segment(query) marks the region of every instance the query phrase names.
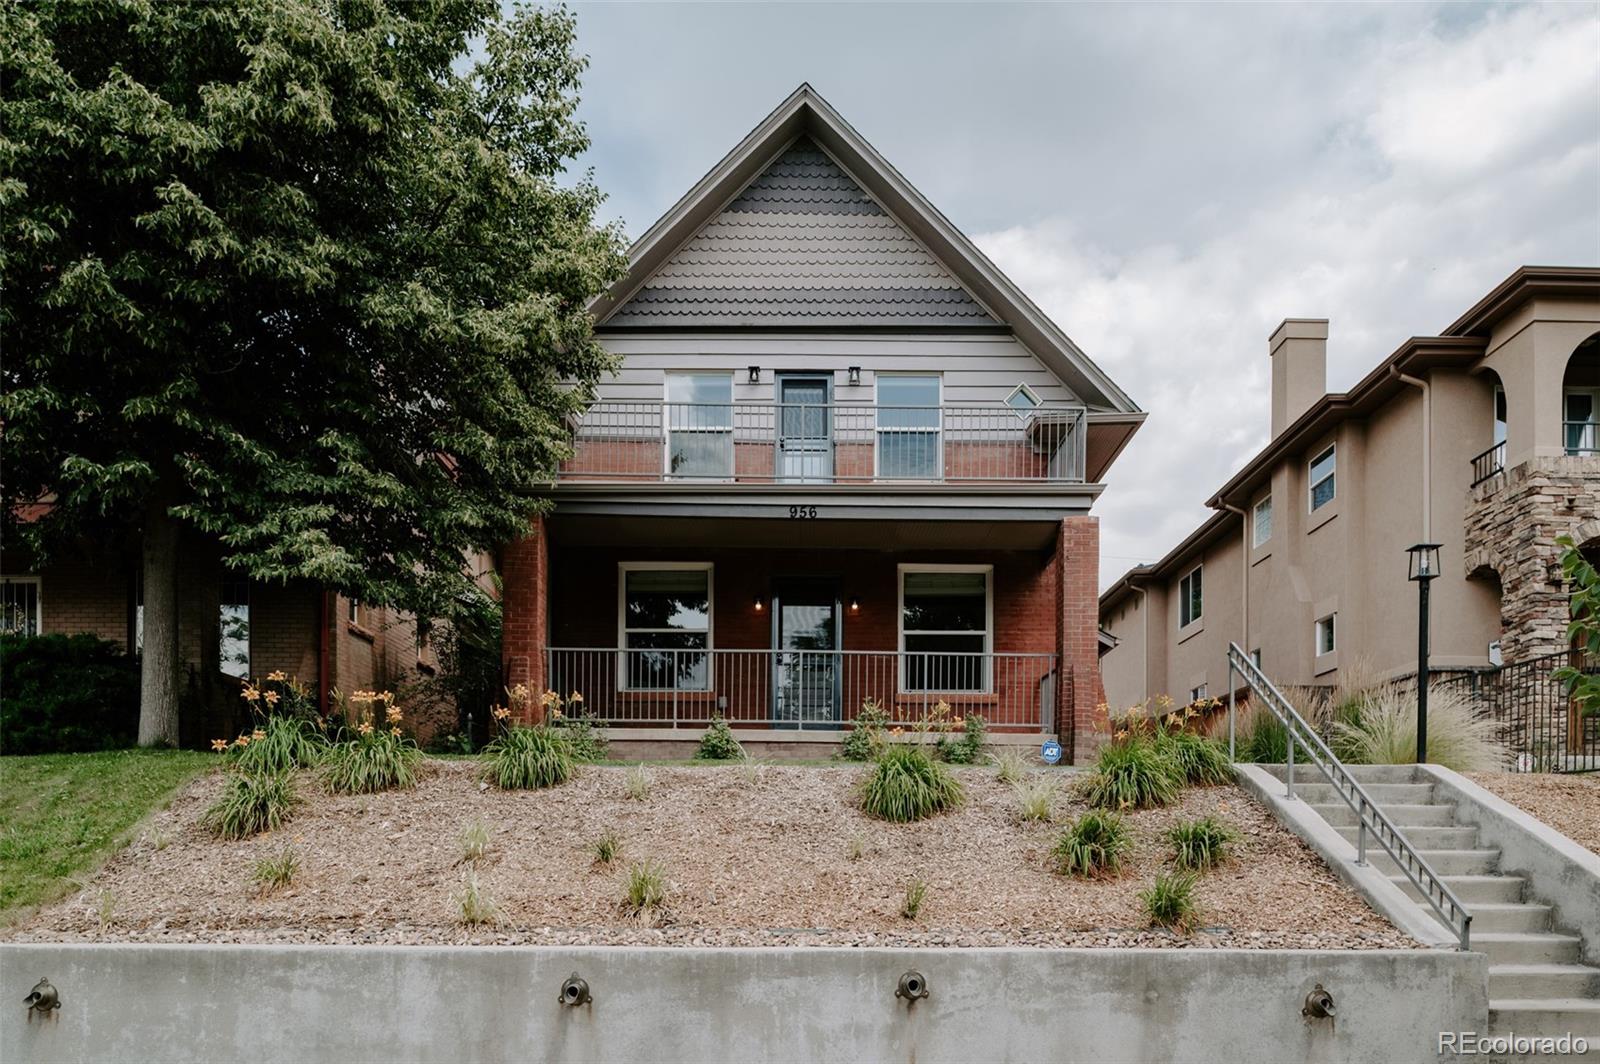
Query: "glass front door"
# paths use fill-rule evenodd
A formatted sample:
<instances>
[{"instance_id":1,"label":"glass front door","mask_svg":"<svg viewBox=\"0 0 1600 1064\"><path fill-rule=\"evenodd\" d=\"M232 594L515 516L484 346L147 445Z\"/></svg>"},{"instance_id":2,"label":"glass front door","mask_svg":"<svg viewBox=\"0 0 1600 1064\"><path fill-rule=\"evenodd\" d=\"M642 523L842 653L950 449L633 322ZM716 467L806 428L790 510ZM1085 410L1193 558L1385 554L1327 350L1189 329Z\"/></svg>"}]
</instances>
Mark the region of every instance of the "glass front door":
<instances>
[{"instance_id":1,"label":"glass front door","mask_svg":"<svg viewBox=\"0 0 1600 1064\"><path fill-rule=\"evenodd\" d=\"M779 727L835 727L840 720L838 600L837 585L831 581L809 579L776 582L774 590L774 724Z\"/></svg>"},{"instance_id":2,"label":"glass front door","mask_svg":"<svg viewBox=\"0 0 1600 1064\"><path fill-rule=\"evenodd\" d=\"M830 481L833 476L833 457L831 433L830 377L809 375L785 375L778 378L778 477L785 481Z\"/></svg>"}]
</instances>

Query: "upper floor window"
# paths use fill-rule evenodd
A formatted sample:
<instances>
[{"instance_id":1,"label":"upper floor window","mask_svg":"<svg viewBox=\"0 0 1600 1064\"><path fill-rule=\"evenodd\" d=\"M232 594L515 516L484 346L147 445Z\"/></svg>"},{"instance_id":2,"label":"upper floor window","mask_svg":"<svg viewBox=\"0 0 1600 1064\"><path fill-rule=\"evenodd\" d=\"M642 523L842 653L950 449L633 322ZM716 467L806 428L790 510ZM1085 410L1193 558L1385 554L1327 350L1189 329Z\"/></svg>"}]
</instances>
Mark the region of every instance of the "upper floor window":
<instances>
[{"instance_id":1,"label":"upper floor window","mask_svg":"<svg viewBox=\"0 0 1600 1064\"><path fill-rule=\"evenodd\" d=\"M733 415L732 374L727 372L673 372L666 375L667 417L667 475L684 477L730 478L733 470Z\"/></svg>"},{"instance_id":2,"label":"upper floor window","mask_svg":"<svg viewBox=\"0 0 1600 1064\"><path fill-rule=\"evenodd\" d=\"M623 563L620 567L621 625L624 688L639 690L709 690L708 652L711 645L712 602L711 591L712 569L711 563Z\"/></svg>"},{"instance_id":3,"label":"upper floor window","mask_svg":"<svg viewBox=\"0 0 1600 1064\"><path fill-rule=\"evenodd\" d=\"M1316 621L1314 635L1316 656L1320 656L1332 653L1336 650L1336 614L1331 614Z\"/></svg>"},{"instance_id":4,"label":"upper floor window","mask_svg":"<svg viewBox=\"0 0 1600 1064\"><path fill-rule=\"evenodd\" d=\"M1309 509L1312 513L1336 498L1336 445L1330 445L1313 459L1309 465Z\"/></svg>"},{"instance_id":5,"label":"upper floor window","mask_svg":"<svg viewBox=\"0 0 1600 1064\"><path fill-rule=\"evenodd\" d=\"M989 690L989 681L986 655L992 640L991 568L987 566L933 566L901 569L900 640L903 652L902 678L903 690L952 692Z\"/></svg>"},{"instance_id":6,"label":"upper floor window","mask_svg":"<svg viewBox=\"0 0 1600 1064\"><path fill-rule=\"evenodd\" d=\"M1258 548L1262 546L1270 540L1272 534L1273 508L1270 494L1254 504L1252 511L1252 546Z\"/></svg>"},{"instance_id":7,"label":"upper floor window","mask_svg":"<svg viewBox=\"0 0 1600 1064\"><path fill-rule=\"evenodd\" d=\"M1506 396L1503 388L1497 385L1494 389L1493 396L1494 421L1493 428L1493 444L1498 445L1504 443L1507 438L1507 407Z\"/></svg>"},{"instance_id":8,"label":"upper floor window","mask_svg":"<svg viewBox=\"0 0 1600 1064\"><path fill-rule=\"evenodd\" d=\"M1188 703L1196 703L1204 700L1208 698L1208 684L1202 683L1190 689Z\"/></svg>"},{"instance_id":9,"label":"upper floor window","mask_svg":"<svg viewBox=\"0 0 1600 1064\"><path fill-rule=\"evenodd\" d=\"M0 578L0 632L29 636L41 634L41 582L39 577L8 577Z\"/></svg>"},{"instance_id":10,"label":"upper floor window","mask_svg":"<svg viewBox=\"0 0 1600 1064\"><path fill-rule=\"evenodd\" d=\"M1564 444L1567 455L1589 455L1600 454L1600 388L1568 388L1565 393L1564 420Z\"/></svg>"},{"instance_id":11,"label":"upper floor window","mask_svg":"<svg viewBox=\"0 0 1600 1064\"><path fill-rule=\"evenodd\" d=\"M1203 610L1202 566L1198 566L1180 580L1180 628L1188 625L1201 618Z\"/></svg>"},{"instance_id":12,"label":"upper floor window","mask_svg":"<svg viewBox=\"0 0 1600 1064\"><path fill-rule=\"evenodd\" d=\"M1041 400L1025 382L1020 382L1005 400L1006 404L1013 409L1024 413L1032 410L1041 405Z\"/></svg>"},{"instance_id":13,"label":"upper floor window","mask_svg":"<svg viewBox=\"0 0 1600 1064\"><path fill-rule=\"evenodd\" d=\"M937 479L942 469L940 395L941 383L939 375L880 373L876 375L877 394L876 417L877 452L877 475L884 478Z\"/></svg>"}]
</instances>

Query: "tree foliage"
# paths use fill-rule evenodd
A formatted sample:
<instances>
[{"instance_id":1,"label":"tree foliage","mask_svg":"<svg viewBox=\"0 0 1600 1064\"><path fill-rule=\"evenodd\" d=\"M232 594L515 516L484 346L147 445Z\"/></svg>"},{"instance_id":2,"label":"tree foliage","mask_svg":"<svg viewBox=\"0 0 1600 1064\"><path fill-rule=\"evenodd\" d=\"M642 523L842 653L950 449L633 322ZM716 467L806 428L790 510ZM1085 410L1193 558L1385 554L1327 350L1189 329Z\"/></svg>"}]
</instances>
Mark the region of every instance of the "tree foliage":
<instances>
[{"instance_id":1,"label":"tree foliage","mask_svg":"<svg viewBox=\"0 0 1600 1064\"><path fill-rule=\"evenodd\" d=\"M563 9L500 11L494 0L240 0L228 3L113 2L7 5L0 15L0 224L7 521L42 556L65 538L171 519L219 538L227 562L258 578L311 578L374 602L441 616L464 595L462 554L522 534L567 446L566 423L612 362L593 337L586 303L622 272L621 234L594 221L601 196L589 176L566 172L588 141L575 115L583 59L574 53L574 18ZM49 497L55 503L41 519L16 526L15 507Z\"/></svg>"},{"instance_id":2,"label":"tree foliage","mask_svg":"<svg viewBox=\"0 0 1600 1064\"><path fill-rule=\"evenodd\" d=\"M1571 537L1563 536L1556 541L1562 548L1560 563L1566 580L1571 590L1571 621L1567 634L1572 646L1583 653L1589 665L1588 669L1569 666L1556 670L1556 678L1561 681L1584 715L1589 716L1600 715L1600 672L1592 671L1600 662L1600 571L1587 559Z\"/></svg>"}]
</instances>

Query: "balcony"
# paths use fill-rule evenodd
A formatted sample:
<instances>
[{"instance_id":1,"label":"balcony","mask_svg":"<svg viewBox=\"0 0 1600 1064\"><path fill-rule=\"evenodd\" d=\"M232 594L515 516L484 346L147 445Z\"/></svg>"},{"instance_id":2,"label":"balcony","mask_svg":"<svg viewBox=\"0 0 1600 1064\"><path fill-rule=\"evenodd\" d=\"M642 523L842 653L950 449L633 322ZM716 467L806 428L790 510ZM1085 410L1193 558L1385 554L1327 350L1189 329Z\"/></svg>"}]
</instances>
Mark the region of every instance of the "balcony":
<instances>
[{"instance_id":1,"label":"balcony","mask_svg":"<svg viewBox=\"0 0 1600 1064\"><path fill-rule=\"evenodd\" d=\"M545 652L547 684L556 691L582 693L585 713L611 726L704 727L717 715L736 725L835 731L854 719L864 699L877 699L895 726L913 727L943 701L954 717L977 713L996 731L1041 732L1054 720L1056 658L1055 654L738 649L549 648Z\"/></svg>"},{"instance_id":2,"label":"balcony","mask_svg":"<svg viewBox=\"0 0 1600 1064\"><path fill-rule=\"evenodd\" d=\"M1563 444L1566 454L1570 456L1591 456L1600 455L1600 422L1590 420L1568 420L1563 422Z\"/></svg>"},{"instance_id":3,"label":"balcony","mask_svg":"<svg viewBox=\"0 0 1600 1064\"><path fill-rule=\"evenodd\" d=\"M1473 458L1471 462L1473 474L1472 486L1475 486L1504 471L1506 455L1506 441L1501 441Z\"/></svg>"},{"instance_id":4,"label":"balcony","mask_svg":"<svg viewBox=\"0 0 1600 1064\"><path fill-rule=\"evenodd\" d=\"M1085 481L1086 411L1082 406L1043 406L1021 411L1002 404L915 406L856 404L617 402L596 402L572 424L574 453L558 472L561 482L653 481L657 482L783 484L1080 484Z\"/></svg>"}]
</instances>

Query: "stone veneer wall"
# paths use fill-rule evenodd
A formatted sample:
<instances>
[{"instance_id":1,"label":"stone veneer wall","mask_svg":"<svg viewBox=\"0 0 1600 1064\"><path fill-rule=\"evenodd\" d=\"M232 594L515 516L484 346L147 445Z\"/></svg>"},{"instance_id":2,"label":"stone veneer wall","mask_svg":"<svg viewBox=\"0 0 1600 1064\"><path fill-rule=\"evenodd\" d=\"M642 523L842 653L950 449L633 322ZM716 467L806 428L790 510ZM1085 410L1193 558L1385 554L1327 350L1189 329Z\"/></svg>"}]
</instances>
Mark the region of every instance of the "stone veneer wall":
<instances>
[{"instance_id":1,"label":"stone veneer wall","mask_svg":"<svg viewBox=\"0 0 1600 1064\"><path fill-rule=\"evenodd\" d=\"M1465 521L1464 559L1468 576L1486 569L1496 572L1501 584L1502 655L1507 664L1567 649L1568 596L1560 574L1557 537L1571 534L1579 544L1600 536L1600 457L1558 456L1532 459L1473 487Z\"/></svg>"}]
</instances>

